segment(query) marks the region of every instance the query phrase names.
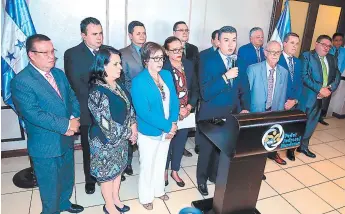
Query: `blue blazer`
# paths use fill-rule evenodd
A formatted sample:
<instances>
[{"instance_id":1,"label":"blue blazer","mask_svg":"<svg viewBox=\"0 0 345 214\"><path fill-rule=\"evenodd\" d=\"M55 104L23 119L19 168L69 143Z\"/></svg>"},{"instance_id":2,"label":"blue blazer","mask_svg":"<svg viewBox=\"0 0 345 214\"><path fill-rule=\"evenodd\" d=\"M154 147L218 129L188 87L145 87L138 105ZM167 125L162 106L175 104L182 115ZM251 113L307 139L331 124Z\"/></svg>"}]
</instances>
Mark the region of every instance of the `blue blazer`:
<instances>
[{"instance_id":1,"label":"blue blazer","mask_svg":"<svg viewBox=\"0 0 345 214\"><path fill-rule=\"evenodd\" d=\"M344 72L345 68L345 49L344 47L340 47L338 51L338 60L337 58L338 64L338 68L341 73ZM335 47L331 47L333 48L329 51L330 54L335 55L336 48Z\"/></svg>"},{"instance_id":2,"label":"blue blazer","mask_svg":"<svg viewBox=\"0 0 345 214\"><path fill-rule=\"evenodd\" d=\"M216 49L215 51L212 45L211 47L200 52L200 59L207 57L207 55L216 51Z\"/></svg>"},{"instance_id":3,"label":"blue blazer","mask_svg":"<svg viewBox=\"0 0 345 214\"><path fill-rule=\"evenodd\" d=\"M300 59L293 57L294 71L293 81L291 78L290 71L289 73L288 78L288 84L287 95L286 99L295 99L299 100L302 90L303 83L302 82L301 73L302 67ZM285 69L289 71L289 69L288 65L283 54L281 54L278 64L285 68Z\"/></svg>"},{"instance_id":4,"label":"blue blazer","mask_svg":"<svg viewBox=\"0 0 345 214\"><path fill-rule=\"evenodd\" d=\"M249 43L248 44L241 46L238 51L238 57L244 62L243 65L242 69L243 69L247 70L248 66L258 63L256 51L253 45L254 44ZM265 61L265 58L264 51L263 47L260 47L260 53L261 61Z\"/></svg>"},{"instance_id":5,"label":"blue blazer","mask_svg":"<svg viewBox=\"0 0 345 214\"><path fill-rule=\"evenodd\" d=\"M302 91L301 100L299 107L302 111L311 110L316 103L317 95L322 87L323 81L322 66L318 54L313 50L309 52L305 52L301 55L302 65L302 75L303 87ZM336 61L333 55L327 54L326 56L329 67L328 80L328 86L330 86L331 90L334 91L336 90L339 84L340 80L340 73L337 66Z\"/></svg>"},{"instance_id":6,"label":"blue blazer","mask_svg":"<svg viewBox=\"0 0 345 214\"><path fill-rule=\"evenodd\" d=\"M200 65L200 74L199 79L201 100L198 120L203 120L215 118L222 118L227 116L230 114L235 114L244 109L249 111L250 105L250 94L248 80L246 72L239 72L239 76L233 80L233 85L227 84L222 77L222 76L227 70L223 61L218 51L211 53L205 58L202 59Z\"/></svg>"},{"instance_id":7,"label":"blue blazer","mask_svg":"<svg viewBox=\"0 0 345 214\"><path fill-rule=\"evenodd\" d=\"M192 62L189 60L183 58L182 60L182 64L183 64L186 77L188 93L188 104L190 104L193 108L196 107L198 98L199 96L199 91L198 87L196 74L194 70L194 66ZM174 80L174 75L172 66L170 60L167 60L164 62L163 69L166 70L170 71ZM176 81L174 81L175 89L176 87Z\"/></svg>"},{"instance_id":8,"label":"blue blazer","mask_svg":"<svg viewBox=\"0 0 345 214\"><path fill-rule=\"evenodd\" d=\"M11 81L11 92L14 103L19 115L24 121L28 137L27 142L28 151L30 156L44 158L62 156L68 149L73 147L73 138L64 135L68 129L70 116L80 117L80 113L79 104L73 91L63 71L59 69L55 68L51 70L60 92L62 100L49 83L30 63Z\"/></svg>"},{"instance_id":9,"label":"blue blazer","mask_svg":"<svg viewBox=\"0 0 345 214\"><path fill-rule=\"evenodd\" d=\"M176 90L174 85L174 81L171 74L169 70L161 70L159 73L161 77L169 89L170 93L170 101L169 118L165 120L163 105L162 101L161 94L154 81L150 75L146 67L145 69L136 76L132 81L131 95L135 111L136 111L137 119L138 131L143 134L149 136L159 136L164 133L168 133L171 129L172 123L178 121L179 109L179 101L177 97Z\"/></svg>"},{"instance_id":10,"label":"blue blazer","mask_svg":"<svg viewBox=\"0 0 345 214\"><path fill-rule=\"evenodd\" d=\"M264 62L259 63L249 66L247 72L250 86L251 96L251 103L250 112L266 112L266 107L268 88L267 69L266 65L266 61L262 61ZM288 77L289 73L286 69L279 65L277 65L275 86L272 104L272 111L284 110L284 105L286 101L287 86L288 82Z\"/></svg>"}]
</instances>

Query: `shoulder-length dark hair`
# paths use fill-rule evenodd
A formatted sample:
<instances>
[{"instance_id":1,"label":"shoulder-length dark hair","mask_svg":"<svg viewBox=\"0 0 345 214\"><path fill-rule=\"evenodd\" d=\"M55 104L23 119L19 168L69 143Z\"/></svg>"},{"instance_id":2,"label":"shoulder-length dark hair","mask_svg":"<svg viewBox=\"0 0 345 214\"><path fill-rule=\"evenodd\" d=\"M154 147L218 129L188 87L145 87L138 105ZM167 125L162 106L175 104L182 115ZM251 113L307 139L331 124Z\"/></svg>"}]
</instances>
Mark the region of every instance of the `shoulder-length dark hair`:
<instances>
[{"instance_id":1,"label":"shoulder-length dark hair","mask_svg":"<svg viewBox=\"0 0 345 214\"><path fill-rule=\"evenodd\" d=\"M99 50L95 57L94 61L90 69L89 84L91 88L95 83L98 80L106 84L104 77L108 76L107 75L104 68L110 61L111 54L115 54L120 56L121 58L121 52L116 49L110 46L102 46Z\"/></svg>"}]
</instances>

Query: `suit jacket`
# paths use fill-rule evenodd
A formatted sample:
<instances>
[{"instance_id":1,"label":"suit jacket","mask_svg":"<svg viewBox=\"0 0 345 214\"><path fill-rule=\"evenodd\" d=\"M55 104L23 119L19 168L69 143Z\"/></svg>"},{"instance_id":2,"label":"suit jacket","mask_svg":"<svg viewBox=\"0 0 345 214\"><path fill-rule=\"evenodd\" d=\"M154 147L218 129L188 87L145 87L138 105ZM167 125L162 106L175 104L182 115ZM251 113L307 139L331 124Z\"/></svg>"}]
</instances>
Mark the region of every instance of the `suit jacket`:
<instances>
[{"instance_id":1,"label":"suit jacket","mask_svg":"<svg viewBox=\"0 0 345 214\"><path fill-rule=\"evenodd\" d=\"M90 71L90 67L92 66L95 56L91 52L84 42L79 43L81 44L67 50L64 54L64 69L68 79L72 87L76 94L78 100L80 104L81 117L80 118L81 125L90 125L92 120L91 119L91 114L89 111L87 104L88 100L88 96L89 86L88 84Z\"/></svg>"},{"instance_id":2,"label":"suit jacket","mask_svg":"<svg viewBox=\"0 0 345 214\"><path fill-rule=\"evenodd\" d=\"M238 57L242 59L244 63L242 69L243 69L247 70L248 66L258 63L257 57L256 50L253 45L254 44L249 43L239 48L238 53ZM260 53L261 61L264 61L265 59L264 51L263 47L260 47Z\"/></svg>"},{"instance_id":3,"label":"suit jacket","mask_svg":"<svg viewBox=\"0 0 345 214\"><path fill-rule=\"evenodd\" d=\"M170 72L166 70L161 70L159 73L161 77L169 89L170 93L170 101L169 118L165 119L163 104L160 92L154 81L150 75L148 70L146 68L136 76L132 81L133 82L131 90L132 99L137 118L138 131L143 134L149 136L159 136L164 133L168 133L171 129L172 123L178 121L179 109L179 101L177 97L176 90L174 85L174 81Z\"/></svg>"},{"instance_id":4,"label":"suit jacket","mask_svg":"<svg viewBox=\"0 0 345 214\"><path fill-rule=\"evenodd\" d=\"M233 85L227 84L222 77L222 76L227 70L218 50L214 52L210 54L205 58L202 59L200 63L200 74L199 79L201 100L198 120L203 120L215 118L223 118L231 114L235 114L240 112L240 110L249 110L250 106L250 94L248 80L246 72L239 72L239 76L233 80Z\"/></svg>"},{"instance_id":5,"label":"suit jacket","mask_svg":"<svg viewBox=\"0 0 345 214\"><path fill-rule=\"evenodd\" d=\"M343 73L345 70L345 49L344 47L340 47L338 51L338 58L337 60L338 64L338 68L341 73ZM335 55L336 49L337 48L333 47L332 48L329 52L330 54Z\"/></svg>"},{"instance_id":6,"label":"suit jacket","mask_svg":"<svg viewBox=\"0 0 345 214\"><path fill-rule=\"evenodd\" d=\"M292 80L290 72L289 72L288 79L287 99L294 99L299 100L302 90L303 82L302 84L301 73L302 67L301 62L298 58L294 57L293 56L294 72L293 78ZM283 54L280 57L278 64L285 68L285 69L289 71L288 65Z\"/></svg>"},{"instance_id":7,"label":"suit jacket","mask_svg":"<svg viewBox=\"0 0 345 214\"><path fill-rule=\"evenodd\" d=\"M194 45L187 42L185 44L186 51L186 55L185 58L193 62L194 66L194 71L197 72L199 71L199 63L200 59L199 52L198 48Z\"/></svg>"},{"instance_id":8,"label":"suit jacket","mask_svg":"<svg viewBox=\"0 0 345 214\"><path fill-rule=\"evenodd\" d=\"M193 63L190 61L186 59L182 59L182 63L184 67L184 70L186 78L187 83L188 95L188 104L190 104L193 108L196 107L198 98L199 96L199 91L197 81L198 81L196 75L194 71ZM170 61L169 59L164 62L163 69L171 72L174 82L175 88L177 88L172 66Z\"/></svg>"},{"instance_id":9,"label":"suit jacket","mask_svg":"<svg viewBox=\"0 0 345 214\"><path fill-rule=\"evenodd\" d=\"M251 103L250 112L266 112L266 107L268 88L268 83L267 72L266 61L248 66L247 73L249 81L251 94ZM288 76L289 74L287 70L278 64L277 63L276 70L276 76L274 92L272 103L272 111L284 110L284 105L286 101L286 97L288 81Z\"/></svg>"},{"instance_id":10,"label":"suit jacket","mask_svg":"<svg viewBox=\"0 0 345 214\"><path fill-rule=\"evenodd\" d=\"M130 45L120 50L122 56L121 57L122 61L123 73L121 74L121 78L125 85L125 86L129 92L131 89L132 79L136 76L143 70L143 66L141 61L141 57L137 52L133 46L134 45Z\"/></svg>"},{"instance_id":11,"label":"suit jacket","mask_svg":"<svg viewBox=\"0 0 345 214\"><path fill-rule=\"evenodd\" d=\"M11 89L13 101L20 118L24 121L28 138L27 143L28 152L30 156L44 158L61 156L69 149L73 147L73 138L64 135L68 129L70 116L80 117L79 104L71 87L63 71L53 67L51 72L58 86L62 99L57 93L46 79L29 63L11 82Z\"/></svg>"},{"instance_id":12,"label":"suit jacket","mask_svg":"<svg viewBox=\"0 0 345 214\"><path fill-rule=\"evenodd\" d=\"M316 102L318 93L322 87L323 83L323 79L322 66L318 55L315 50L308 52L304 52L301 57L302 63L302 77L303 85L300 106L301 111L305 111L308 109L312 109ZM336 90L339 84L340 80L340 73L337 66L336 61L333 55L327 53L326 57L328 62L329 69L328 74L328 86L330 86L331 90L334 91Z\"/></svg>"},{"instance_id":13,"label":"suit jacket","mask_svg":"<svg viewBox=\"0 0 345 214\"><path fill-rule=\"evenodd\" d=\"M203 60L201 59L207 57L207 55L216 51L216 49L215 51L212 45L211 47L200 52L200 60Z\"/></svg>"}]
</instances>

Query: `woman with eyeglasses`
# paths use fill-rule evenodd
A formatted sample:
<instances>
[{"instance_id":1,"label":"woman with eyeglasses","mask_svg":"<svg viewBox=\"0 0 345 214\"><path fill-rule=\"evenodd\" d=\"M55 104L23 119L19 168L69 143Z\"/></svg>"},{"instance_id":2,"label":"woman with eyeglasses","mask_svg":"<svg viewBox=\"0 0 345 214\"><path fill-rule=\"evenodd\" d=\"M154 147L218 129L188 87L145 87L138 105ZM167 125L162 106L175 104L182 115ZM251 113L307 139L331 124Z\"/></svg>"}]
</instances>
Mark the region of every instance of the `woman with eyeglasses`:
<instances>
[{"instance_id":1,"label":"woman with eyeglasses","mask_svg":"<svg viewBox=\"0 0 345 214\"><path fill-rule=\"evenodd\" d=\"M139 191L139 200L146 210L153 210L153 201L155 197L159 198L164 201L170 199L165 193L164 176L165 166L171 140L176 133L177 129L176 123L178 119L179 111L179 106L173 79L169 71L162 70L164 58L164 49L158 44L152 42L148 42L141 48L141 57L144 68L132 81L131 93L133 100L133 104L137 115L138 131L138 145L140 157Z\"/></svg>"},{"instance_id":2,"label":"woman with eyeglasses","mask_svg":"<svg viewBox=\"0 0 345 214\"><path fill-rule=\"evenodd\" d=\"M130 96L123 85L118 81L122 70L120 52L112 47L105 46L97 53L93 64L91 68L91 73L89 82L90 86L88 103L88 107L92 115L92 123L89 129L90 159L91 175L95 177L100 184L102 193L105 203L103 209L104 213L123 213L129 211L129 207L122 204L119 198L119 191L121 180L121 174L127 166L128 150L128 140L135 144L137 139L137 128L134 110L132 106Z\"/></svg>"},{"instance_id":3,"label":"woman with eyeglasses","mask_svg":"<svg viewBox=\"0 0 345 214\"><path fill-rule=\"evenodd\" d=\"M176 91L179 101L179 120L183 120L185 118L190 114L192 109L196 106L198 97L198 87L197 80L192 62L182 57L184 49L181 41L177 37L171 36L166 39L164 45L165 50L168 58L164 63L163 68L170 71L173 77L175 85ZM176 132L174 137L171 141L167 160L166 164L165 179L165 183L166 187L169 184L168 179L168 170L171 162L171 176L176 183L180 187L184 187L185 185L184 181L179 177L178 172L180 168L181 161L188 136L189 129L181 129Z\"/></svg>"}]
</instances>

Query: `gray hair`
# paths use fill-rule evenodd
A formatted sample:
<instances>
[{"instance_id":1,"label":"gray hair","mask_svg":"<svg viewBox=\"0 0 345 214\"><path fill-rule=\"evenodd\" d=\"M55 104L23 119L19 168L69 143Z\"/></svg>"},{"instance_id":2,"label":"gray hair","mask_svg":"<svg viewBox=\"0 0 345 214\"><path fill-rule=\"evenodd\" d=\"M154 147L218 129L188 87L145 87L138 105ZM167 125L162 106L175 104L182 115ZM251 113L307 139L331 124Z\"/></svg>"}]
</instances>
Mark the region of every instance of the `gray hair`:
<instances>
[{"instance_id":1,"label":"gray hair","mask_svg":"<svg viewBox=\"0 0 345 214\"><path fill-rule=\"evenodd\" d=\"M230 26L224 26L218 30L218 39L222 38L221 37L221 34L224 33L236 33L237 35L237 31L234 27Z\"/></svg>"},{"instance_id":2,"label":"gray hair","mask_svg":"<svg viewBox=\"0 0 345 214\"><path fill-rule=\"evenodd\" d=\"M266 45L265 50L268 50L268 47L272 45L273 44L277 44L281 47L281 51L282 49L281 43L275 40L271 40L273 41L269 41Z\"/></svg>"},{"instance_id":3,"label":"gray hair","mask_svg":"<svg viewBox=\"0 0 345 214\"><path fill-rule=\"evenodd\" d=\"M254 27L250 30L249 35L250 38L254 32L258 31L262 31L263 33L263 29L259 27Z\"/></svg>"}]
</instances>

